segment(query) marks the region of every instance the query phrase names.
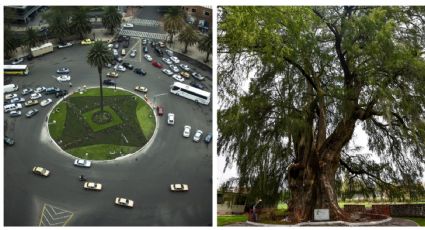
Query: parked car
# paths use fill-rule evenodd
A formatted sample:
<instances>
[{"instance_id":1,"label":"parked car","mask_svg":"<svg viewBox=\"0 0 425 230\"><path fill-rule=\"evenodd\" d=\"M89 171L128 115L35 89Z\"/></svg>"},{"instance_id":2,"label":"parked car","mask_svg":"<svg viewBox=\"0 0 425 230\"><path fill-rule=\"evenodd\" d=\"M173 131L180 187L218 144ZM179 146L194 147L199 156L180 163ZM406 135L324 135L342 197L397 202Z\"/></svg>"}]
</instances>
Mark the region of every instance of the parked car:
<instances>
[{"instance_id":1,"label":"parked car","mask_svg":"<svg viewBox=\"0 0 425 230\"><path fill-rule=\"evenodd\" d=\"M148 47L146 46L143 47L143 52L146 53L148 53Z\"/></svg>"},{"instance_id":2,"label":"parked car","mask_svg":"<svg viewBox=\"0 0 425 230\"><path fill-rule=\"evenodd\" d=\"M196 79L201 81L204 80L204 77L200 74L196 72L192 72L192 76Z\"/></svg>"},{"instance_id":3,"label":"parked car","mask_svg":"<svg viewBox=\"0 0 425 230\"><path fill-rule=\"evenodd\" d=\"M39 110L35 108L30 110L24 115L28 118L30 118L37 114L39 111Z\"/></svg>"},{"instance_id":4,"label":"parked car","mask_svg":"<svg viewBox=\"0 0 425 230\"><path fill-rule=\"evenodd\" d=\"M33 100L43 97L42 96L40 93L34 93L30 95L30 99Z\"/></svg>"},{"instance_id":5,"label":"parked car","mask_svg":"<svg viewBox=\"0 0 425 230\"><path fill-rule=\"evenodd\" d=\"M181 70L180 75L185 78L190 78L190 74L188 72L182 71Z\"/></svg>"},{"instance_id":6,"label":"parked car","mask_svg":"<svg viewBox=\"0 0 425 230\"><path fill-rule=\"evenodd\" d=\"M60 91L61 89L54 87L48 87L50 88L46 88L45 93L44 91L45 95L56 94L56 92Z\"/></svg>"},{"instance_id":7,"label":"parked car","mask_svg":"<svg viewBox=\"0 0 425 230\"><path fill-rule=\"evenodd\" d=\"M56 98L62 97L68 94L68 91L66 90L60 90L55 93Z\"/></svg>"},{"instance_id":8,"label":"parked car","mask_svg":"<svg viewBox=\"0 0 425 230\"><path fill-rule=\"evenodd\" d=\"M109 85L114 86L116 85L116 82L110 79L107 79L103 81L104 86L105 85Z\"/></svg>"},{"instance_id":9,"label":"parked car","mask_svg":"<svg viewBox=\"0 0 425 230\"><path fill-rule=\"evenodd\" d=\"M52 104L52 99L51 98L48 98L43 100L40 102L40 104L42 107L49 105L51 102Z\"/></svg>"},{"instance_id":10,"label":"parked car","mask_svg":"<svg viewBox=\"0 0 425 230\"><path fill-rule=\"evenodd\" d=\"M59 49L64 48L65 48L69 47L73 45L71 42L66 42L68 43L59 43L58 46Z\"/></svg>"},{"instance_id":11,"label":"parked car","mask_svg":"<svg viewBox=\"0 0 425 230\"><path fill-rule=\"evenodd\" d=\"M62 68L57 69L56 73L61 74L68 74L70 71L70 69L66 67L62 67Z\"/></svg>"},{"instance_id":12,"label":"parked car","mask_svg":"<svg viewBox=\"0 0 425 230\"><path fill-rule=\"evenodd\" d=\"M34 174L46 177L50 175L50 171L42 167L37 166L33 167L33 170L32 170Z\"/></svg>"},{"instance_id":13,"label":"parked car","mask_svg":"<svg viewBox=\"0 0 425 230\"><path fill-rule=\"evenodd\" d=\"M136 74L142 75L146 75L146 72L141 68L135 68L134 71Z\"/></svg>"},{"instance_id":14,"label":"parked car","mask_svg":"<svg viewBox=\"0 0 425 230\"><path fill-rule=\"evenodd\" d=\"M71 76L69 75L61 75L57 77L57 80L60 82L66 82L71 80Z\"/></svg>"},{"instance_id":15,"label":"parked car","mask_svg":"<svg viewBox=\"0 0 425 230\"><path fill-rule=\"evenodd\" d=\"M126 23L122 25L124 26L122 27L127 28L132 28L135 26L131 23Z\"/></svg>"},{"instance_id":16,"label":"parked car","mask_svg":"<svg viewBox=\"0 0 425 230\"><path fill-rule=\"evenodd\" d=\"M164 58L166 57L162 58L162 59L165 63L169 65L173 63L169 58Z\"/></svg>"},{"instance_id":17,"label":"parked car","mask_svg":"<svg viewBox=\"0 0 425 230\"><path fill-rule=\"evenodd\" d=\"M123 43L123 48L124 48L128 48L130 44L129 40L124 40ZM124 51L121 52L123 52L122 55L122 56L126 56L125 55L125 50L123 49Z\"/></svg>"},{"instance_id":18,"label":"parked car","mask_svg":"<svg viewBox=\"0 0 425 230\"><path fill-rule=\"evenodd\" d=\"M125 72L126 70L126 68L124 66L120 65L116 65L115 67L114 65L114 70L117 71Z\"/></svg>"},{"instance_id":19,"label":"parked car","mask_svg":"<svg viewBox=\"0 0 425 230\"><path fill-rule=\"evenodd\" d=\"M184 127L183 136L185 137L189 137L190 135L191 130L191 126L185 125Z\"/></svg>"},{"instance_id":20,"label":"parked car","mask_svg":"<svg viewBox=\"0 0 425 230\"><path fill-rule=\"evenodd\" d=\"M40 86L42 87L37 87L34 91L34 93L41 93L45 91L46 89L46 87Z\"/></svg>"},{"instance_id":21,"label":"parked car","mask_svg":"<svg viewBox=\"0 0 425 230\"><path fill-rule=\"evenodd\" d=\"M171 184L170 187L171 191L176 192L181 192L188 191L189 189L188 185L186 184Z\"/></svg>"},{"instance_id":22,"label":"parked car","mask_svg":"<svg viewBox=\"0 0 425 230\"><path fill-rule=\"evenodd\" d=\"M111 72L107 72L106 76L112 78L118 78L119 74L115 71L109 71Z\"/></svg>"},{"instance_id":23,"label":"parked car","mask_svg":"<svg viewBox=\"0 0 425 230\"><path fill-rule=\"evenodd\" d=\"M165 51L168 56L174 56L174 55L173 51L172 51L168 49L165 50Z\"/></svg>"},{"instance_id":24,"label":"parked car","mask_svg":"<svg viewBox=\"0 0 425 230\"><path fill-rule=\"evenodd\" d=\"M81 45L90 45L94 43L96 41L94 41L90 39L85 39L81 41Z\"/></svg>"},{"instance_id":25,"label":"parked car","mask_svg":"<svg viewBox=\"0 0 425 230\"><path fill-rule=\"evenodd\" d=\"M205 143L209 144L211 142L212 138L212 133L210 132L205 136L204 141Z\"/></svg>"},{"instance_id":26,"label":"parked car","mask_svg":"<svg viewBox=\"0 0 425 230\"><path fill-rule=\"evenodd\" d=\"M140 85L136 86L135 85L135 90L138 91L145 93L149 92L147 91L149 90L145 87Z\"/></svg>"},{"instance_id":27,"label":"parked car","mask_svg":"<svg viewBox=\"0 0 425 230\"><path fill-rule=\"evenodd\" d=\"M126 68L130 70L133 70L134 67L132 67L134 66L129 63L125 62L122 64L125 68Z\"/></svg>"},{"instance_id":28,"label":"parked car","mask_svg":"<svg viewBox=\"0 0 425 230\"><path fill-rule=\"evenodd\" d=\"M88 190L101 191L102 189L102 184L93 182L85 182L83 188L84 186L84 189Z\"/></svg>"},{"instance_id":29,"label":"parked car","mask_svg":"<svg viewBox=\"0 0 425 230\"><path fill-rule=\"evenodd\" d=\"M123 61L122 57L118 56L117 55L114 59L118 62L121 63Z\"/></svg>"},{"instance_id":30,"label":"parked car","mask_svg":"<svg viewBox=\"0 0 425 230\"><path fill-rule=\"evenodd\" d=\"M168 117L167 122L169 125L174 125L175 117L174 113L168 113Z\"/></svg>"},{"instance_id":31,"label":"parked car","mask_svg":"<svg viewBox=\"0 0 425 230\"><path fill-rule=\"evenodd\" d=\"M171 56L170 58L173 62L177 64L181 62L180 61L176 56Z\"/></svg>"},{"instance_id":32,"label":"parked car","mask_svg":"<svg viewBox=\"0 0 425 230\"><path fill-rule=\"evenodd\" d=\"M177 66L173 65L169 65L169 68L176 73L179 73L180 71L180 70Z\"/></svg>"},{"instance_id":33,"label":"parked car","mask_svg":"<svg viewBox=\"0 0 425 230\"><path fill-rule=\"evenodd\" d=\"M137 53L135 52L137 52L134 48L132 51L131 49L130 57L134 58L134 56L135 58Z\"/></svg>"},{"instance_id":34,"label":"parked car","mask_svg":"<svg viewBox=\"0 0 425 230\"><path fill-rule=\"evenodd\" d=\"M149 54L145 54L144 57L147 61L151 62L153 60L151 56Z\"/></svg>"},{"instance_id":35,"label":"parked car","mask_svg":"<svg viewBox=\"0 0 425 230\"><path fill-rule=\"evenodd\" d=\"M91 167L91 162L90 160L82 159L75 159L74 161L74 165L80 167L84 167L88 168Z\"/></svg>"},{"instance_id":36,"label":"parked car","mask_svg":"<svg viewBox=\"0 0 425 230\"><path fill-rule=\"evenodd\" d=\"M4 105L4 112L8 112L16 110L22 109L22 104L18 103L14 104L10 104Z\"/></svg>"},{"instance_id":37,"label":"parked car","mask_svg":"<svg viewBox=\"0 0 425 230\"><path fill-rule=\"evenodd\" d=\"M113 47L117 52L118 53L118 50L120 45L117 41L116 44L115 42ZM119 54L117 54L117 55L118 55Z\"/></svg>"},{"instance_id":38,"label":"parked car","mask_svg":"<svg viewBox=\"0 0 425 230\"><path fill-rule=\"evenodd\" d=\"M202 83L197 81L193 81L189 84L192 86L196 88L198 88L202 90L203 90L207 87Z\"/></svg>"},{"instance_id":39,"label":"parked car","mask_svg":"<svg viewBox=\"0 0 425 230\"><path fill-rule=\"evenodd\" d=\"M180 66L183 70L188 71L190 71L190 67L186 64L180 64Z\"/></svg>"},{"instance_id":40,"label":"parked car","mask_svg":"<svg viewBox=\"0 0 425 230\"><path fill-rule=\"evenodd\" d=\"M8 145L9 146L15 145L13 144L15 143L14 139L7 136L4 136L4 144Z\"/></svg>"},{"instance_id":41,"label":"parked car","mask_svg":"<svg viewBox=\"0 0 425 230\"><path fill-rule=\"evenodd\" d=\"M156 47L154 48L158 56L162 57L163 55L163 51L160 49L162 48Z\"/></svg>"},{"instance_id":42,"label":"parked car","mask_svg":"<svg viewBox=\"0 0 425 230\"><path fill-rule=\"evenodd\" d=\"M12 110L14 111L10 111L9 114L10 117L17 117L21 116L21 111L19 110Z\"/></svg>"},{"instance_id":43,"label":"parked car","mask_svg":"<svg viewBox=\"0 0 425 230\"><path fill-rule=\"evenodd\" d=\"M158 43L161 48L164 48L165 47L165 43L163 41L159 41Z\"/></svg>"},{"instance_id":44,"label":"parked car","mask_svg":"<svg viewBox=\"0 0 425 230\"><path fill-rule=\"evenodd\" d=\"M9 101L9 104L17 103L21 102L25 102L25 98L17 97L13 98Z\"/></svg>"},{"instance_id":45,"label":"parked car","mask_svg":"<svg viewBox=\"0 0 425 230\"><path fill-rule=\"evenodd\" d=\"M173 72L171 70L167 69L162 69L162 72L169 76L173 75Z\"/></svg>"},{"instance_id":46,"label":"parked car","mask_svg":"<svg viewBox=\"0 0 425 230\"><path fill-rule=\"evenodd\" d=\"M158 106L156 107L157 111L157 115L159 116L162 116L164 112L164 108L162 106Z\"/></svg>"},{"instance_id":47,"label":"parked car","mask_svg":"<svg viewBox=\"0 0 425 230\"><path fill-rule=\"evenodd\" d=\"M147 39L142 39L142 45L146 45L147 43Z\"/></svg>"},{"instance_id":48,"label":"parked car","mask_svg":"<svg viewBox=\"0 0 425 230\"><path fill-rule=\"evenodd\" d=\"M13 98L18 97L18 96L19 95L15 94L9 93L11 94L6 94L5 96L5 100L9 100Z\"/></svg>"},{"instance_id":49,"label":"parked car","mask_svg":"<svg viewBox=\"0 0 425 230\"><path fill-rule=\"evenodd\" d=\"M39 101L37 100L29 100L27 101L23 104L27 107L35 105L39 103Z\"/></svg>"},{"instance_id":50,"label":"parked car","mask_svg":"<svg viewBox=\"0 0 425 230\"><path fill-rule=\"evenodd\" d=\"M172 77L174 79L177 81L182 82L184 82L184 78L177 74L173 74Z\"/></svg>"},{"instance_id":51,"label":"parked car","mask_svg":"<svg viewBox=\"0 0 425 230\"><path fill-rule=\"evenodd\" d=\"M152 65L158 68L162 68L162 65L155 60L153 60L152 63Z\"/></svg>"},{"instance_id":52,"label":"parked car","mask_svg":"<svg viewBox=\"0 0 425 230\"><path fill-rule=\"evenodd\" d=\"M112 51L113 51L114 58L118 56L119 54L117 49L113 49Z\"/></svg>"},{"instance_id":53,"label":"parked car","mask_svg":"<svg viewBox=\"0 0 425 230\"><path fill-rule=\"evenodd\" d=\"M199 142L202 136L203 132L201 130L197 130L193 138L193 141L198 142Z\"/></svg>"},{"instance_id":54,"label":"parked car","mask_svg":"<svg viewBox=\"0 0 425 230\"><path fill-rule=\"evenodd\" d=\"M126 207L133 208L134 206L134 201L129 199L117 197L115 199L115 204Z\"/></svg>"},{"instance_id":55,"label":"parked car","mask_svg":"<svg viewBox=\"0 0 425 230\"><path fill-rule=\"evenodd\" d=\"M24 88L21 93L23 95L27 95L33 92L33 89L31 88Z\"/></svg>"},{"instance_id":56,"label":"parked car","mask_svg":"<svg viewBox=\"0 0 425 230\"><path fill-rule=\"evenodd\" d=\"M12 61L13 66L14 65L22 63L24 60L24 58L22 57L18 58L17 58Z\"/></svg>"}]
</instances>

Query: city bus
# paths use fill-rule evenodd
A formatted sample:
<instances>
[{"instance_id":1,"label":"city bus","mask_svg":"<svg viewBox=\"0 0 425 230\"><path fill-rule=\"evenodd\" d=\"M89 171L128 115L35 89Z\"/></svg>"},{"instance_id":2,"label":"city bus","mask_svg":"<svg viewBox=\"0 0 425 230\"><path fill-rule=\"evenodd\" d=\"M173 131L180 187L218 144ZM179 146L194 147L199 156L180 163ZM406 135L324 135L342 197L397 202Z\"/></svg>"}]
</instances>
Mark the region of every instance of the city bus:
<instances>
[{"instance_id":1,"label":"city bus","mask_svg":"<svg viewBox=\"0 0 425 230\"><path fill-rule=\"evenodd\" d=\"M186 98L205 105L208 105L210 102L211 93L179 82L174 82L170 87L170 92L172 93Z\"/></svg>"},{"instance_id":2,"label":"city bus","mask_svg":"<svg viewBox=\"0 0 425 230\"><path fill-rule=\"evenodd\" d=\"M29 74L29 70L28 65L4 65L4 74L7 75L24 76L28 75Z\"/></svg>"}]
</instances>

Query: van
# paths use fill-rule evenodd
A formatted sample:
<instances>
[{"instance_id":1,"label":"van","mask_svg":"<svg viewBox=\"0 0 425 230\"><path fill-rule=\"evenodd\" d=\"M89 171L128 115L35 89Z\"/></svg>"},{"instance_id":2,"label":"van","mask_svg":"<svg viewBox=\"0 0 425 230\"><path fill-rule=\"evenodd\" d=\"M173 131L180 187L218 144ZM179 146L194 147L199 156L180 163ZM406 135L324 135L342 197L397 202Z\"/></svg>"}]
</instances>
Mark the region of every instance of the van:
<instances>
[{"instance_id":1,"label":"van","mask_svg":"<svg viewBox=\"0 0 425 230\"><path fill-rule=\"evenodd\" d=\"M13 111L18 109L22 109L22 104L18 103L14 104L9 104L4 106L4 112L8 112Z\"/></svg>"},{"instance_id":2,"label":"van","mask_svg":"<svg viewBox=\"0 0 425 230\"><path fill-rule=\"evenodd\" d=\"M13 84L7 84L9 85L4 85L4 93L8 93L13 92L18 90L19 88L17 85Z\"/></svg>"},{"instance_id":3,"label":"van","mask_svg":"<svg viewBox=\"0 0 425 230\"><path fill-rule=\"evenodd\" d=\"M122 49L121 52L121 56L125 56L126 54L126 53L125 49Z\"/></svg>"}]
</instances>

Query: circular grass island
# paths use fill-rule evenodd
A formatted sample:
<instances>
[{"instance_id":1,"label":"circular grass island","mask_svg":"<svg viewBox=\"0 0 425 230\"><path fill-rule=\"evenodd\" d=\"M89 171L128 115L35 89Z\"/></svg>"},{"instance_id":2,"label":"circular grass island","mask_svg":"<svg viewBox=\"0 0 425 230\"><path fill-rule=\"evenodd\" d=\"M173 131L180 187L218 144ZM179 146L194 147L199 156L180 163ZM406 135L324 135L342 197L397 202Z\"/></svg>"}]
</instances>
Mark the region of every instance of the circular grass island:
<instances>
[{"instance_id":1,"label":"circular grass island","mask_svg":"<svg viewBox=\"0 0 425 230\"><path fill-rule=\"evenodd\" d=\"M91 88L82 93L76 92L61 101L51 112L49 118L49 129L50 135L63 150L79 158L93 160L109 160L136 152L137 150L141 148L149 141L153 134L156 126L155 116L151 107L140 97L130 92L117 89L103 88L104 113L100 112L100 88Z\"/></svg>"}]
</instances>

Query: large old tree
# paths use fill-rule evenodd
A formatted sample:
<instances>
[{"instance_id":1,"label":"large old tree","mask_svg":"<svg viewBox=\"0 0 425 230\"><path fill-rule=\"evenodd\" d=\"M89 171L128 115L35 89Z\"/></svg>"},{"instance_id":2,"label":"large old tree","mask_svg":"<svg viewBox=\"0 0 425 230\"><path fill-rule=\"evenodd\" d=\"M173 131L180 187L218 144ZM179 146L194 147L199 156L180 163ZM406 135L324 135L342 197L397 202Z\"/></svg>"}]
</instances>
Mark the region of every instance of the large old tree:
<instances>
[{"instance_id":1,"label":"large old tree","mask_svg":"<svg viewBox=\"0 0 425 230\"><path fill-rule=\"evenodd\" d=\"M425 125L425 7L365 7L347 6L340 7L219 7L218 50L219 59L218 82L221 109L218 115L219 138L218 143L219 154L226 155L228 163L235 162L240 174L240 186L247 186L267 205L276 204L283 186L290 190L289 210L292 220L298 222L312 219L314 208L328 208L332 220L346 220L351 217L337 205L336 183L360 184L370 192L379 191L388 196L396 194L400 187L414 188L421 179L424 167ZM365 137L368 141L368 149L357 149L353 140ZM355 129L363 130L367 135L357 138L353 136Z\"/></svg>"}]
</instances>

